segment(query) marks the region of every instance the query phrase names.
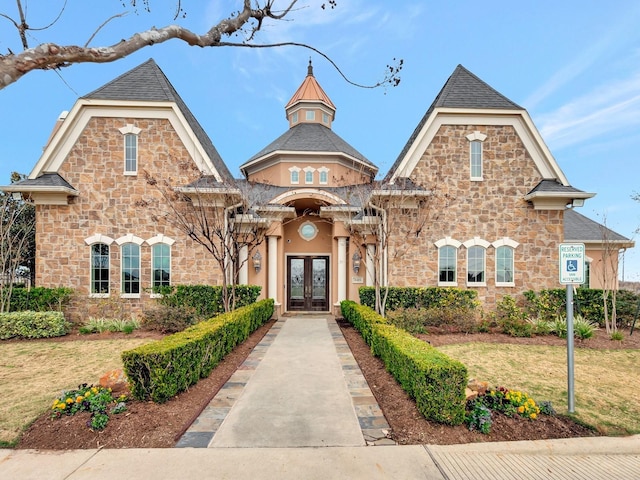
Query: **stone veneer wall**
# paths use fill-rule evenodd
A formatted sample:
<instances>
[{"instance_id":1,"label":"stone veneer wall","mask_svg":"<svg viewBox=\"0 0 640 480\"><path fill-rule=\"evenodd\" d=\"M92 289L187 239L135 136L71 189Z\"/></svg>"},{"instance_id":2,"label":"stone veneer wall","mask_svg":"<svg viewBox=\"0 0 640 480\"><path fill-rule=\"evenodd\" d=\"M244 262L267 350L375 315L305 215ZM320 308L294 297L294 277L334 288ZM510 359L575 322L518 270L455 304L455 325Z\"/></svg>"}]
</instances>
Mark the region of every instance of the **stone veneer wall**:
<instances>
[{"instance_id":1,"label":"stone veneer wall","mask_svg":"<svg viewBox=\"0 0 640 480\"><path fill-rule=\"evenodd\" d=\"M71 204L66 206L40 205L36 206L37 284L45 287L68 286L77 292L66 314L73 320L82 320L89 315L110 316L122 313L139 315L143 306L150 301L149 289L151 285L151 246L145 242L141 246L141 299L120 299L120 247L114 242L110 247L110 299L90 298L90 249L84 239L96 234L105 235L115 239L130 233L145 240L161 234L176 240L171 249L171 280L173 284L221 284L221 276L218 266L211 254L169 224L152 220L152 214L160 214L161 195L155 187L148 185L142 173L144 169L158 179L170 180L172 185L187 184L192 178L193 170L184 167L184 162L191 162L191 157L168 121L159 119L99 118L93 117L89 122L58 172L81 193L70 200ZM118 129L130 123L141 129L138 142L138 176L124 176L124 137Z\"/></svg>"},{"instance_id":2,"label":"stone veneer wall","mask_svg":"<svg viewBox=\"0 0 640 480\"><path fill-rule=\"evenodd\" d=\"M495 248L489 247L486 251L486 286L474 287L485 307L491 309L504 294L516 296L529 289L554 288L558 286L558 245L563 239L563 211L537 211L522 198L542 179L534 163L512 126L455 125L442 125L410 177L413 181L432 190L433 196L420 211L412 214L427 219L425 227L416 241L407 241L407 234L400 231L410 220L409 211L392 211L389 216L401 224L395 225L389 248L389 284L399 286L434 286L438 284L438 249L433 243L448 236L462 243L475 237L491 242L507 237L519 243L514 252L515 287L499 287L495 285ZM469 141L464 137L478 130L488 136L483 143L483 181L470 181ZM467 250L462 245L458 250L457 267L457 287L466 288ZM394 257L396 251L403 253Z\"/></svg>"}]
</instances>

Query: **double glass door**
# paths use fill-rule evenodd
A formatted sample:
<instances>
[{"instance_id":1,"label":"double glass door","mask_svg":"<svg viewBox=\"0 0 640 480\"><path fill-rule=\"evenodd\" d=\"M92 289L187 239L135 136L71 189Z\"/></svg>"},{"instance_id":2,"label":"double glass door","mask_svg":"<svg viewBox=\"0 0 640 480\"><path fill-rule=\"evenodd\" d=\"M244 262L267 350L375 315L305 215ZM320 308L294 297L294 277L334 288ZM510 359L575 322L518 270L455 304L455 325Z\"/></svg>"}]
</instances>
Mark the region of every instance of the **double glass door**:
<instances>
[{"instance_id":1,"label":"double glass door","mask_svg":"<svg viewBox=\"0 0 640 480\"><path fill-rule=\"evenodd\" d=\"M329 257L321 256L291 256L287 258L287 274L288 278L287 287L287 310L292 311L329 311L328 283L329 277Z\"/></svg>"}]
</instances>

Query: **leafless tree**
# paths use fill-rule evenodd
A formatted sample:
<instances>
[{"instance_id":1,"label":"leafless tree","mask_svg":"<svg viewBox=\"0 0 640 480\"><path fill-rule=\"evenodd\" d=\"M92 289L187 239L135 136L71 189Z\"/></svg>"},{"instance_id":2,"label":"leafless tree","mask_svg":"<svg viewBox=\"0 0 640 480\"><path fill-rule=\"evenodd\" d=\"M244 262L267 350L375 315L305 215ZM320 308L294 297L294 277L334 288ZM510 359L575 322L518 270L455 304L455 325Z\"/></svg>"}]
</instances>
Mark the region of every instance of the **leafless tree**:
<instances>
[{"instance_id":1,"label":"leafless tree","mask_svg":"<svg viewBox=\"0 0 640 480\"><path fill-rule=\"evenodd\" d=\"M617 331L617 311L616 306L618 286L618 268L620 253L620 245L616 243L612 237L612 231L607 228L607 218L604 214L600 228L601 232L602 247L601 258L598 267L598 272L602 285L603 304L605 325L606 331L609 335Z\"/></svg>"},{"instance_id":2,"label":"leafless tree","mask_svg":"<svg viewBox=\"0 0 640 480\"><path fill-rule=\"evenodd\" d=\"M0 192L0 312L9 311L12 292L19 268L26 262L30 247L31 239L35 230L35 222L27 220L33 216L28 209L34 209L32 205L20 199L15 199L9 194Z\"/></svg>"},{"instance_id":3,"label":"leafless tree","mask_svg":"<svg viewBox=\"0 0 640 480\"><path fill-rule=\"evenodd\" d=\"M5 54L0 54L0 89L14 83L27 73L36 70L60 69L79 63L107 63L123 58L145 47L162 43L174 39L181 40L191 46L208 47L226 47L269 48L287 46L294 46L309 49L319 54L332 64L347 82L360 87L373 88L383 85L396 86L400 80L399 73L402 67L402 60L396 61L385 69L383 79L374 85L360 85L347 78L338 67L328 56L311 45L295 42L286 42L271 44L262 44L255 41L257 34L267 20L281 21L288 20L294 10L300 8L297 0L244 0L242 9L232 12L228 16L209 28L205 33L199 34L177 24L173 24L136 33L128 39L123 39L109 46L89 46L96 33L103 28L111 21L126 14L126 10L106 20L83 45L61 45L52 42L42 43L34 47L29 44L27 32L37 30L45 30L63 18L67 4L65 0L60 12L52 23L43 27L34 27L29 24L26 12L23 6L24 0L16 0L17 10L13 15L0 11L0 18L10 23L19 37L23 51L16 53L10 50ZM149 10L150 0L128 0L132 7L136 8L141 4L144 9ZM185 14L181 1L177 0L174 21ZM337 1L330 0L320 5L323 10L336 8ZM231 41L233 35L241 35L242 41ZM127 2L122 1L124 9Z\"/></svg>"},{"instance_id":4,"label":"leafless tree","mask_svg":"<svg viewBox=\"0 0 640 480\"><path fill-rule=\"evenodd\" d=\"M259 247L265 242L267 232L271 222L269 218L260 214L261 195L251 192L251 185L243 181L231 182L218 182L210 177L201 175L189 164L185 163L182 167L191 175L192 181L186 184L174 185L171 180L155 178L147 172L143 172L147 183L155 187L160 194L161 201L142 201L140 206L148 209L154 221L169 223L211 254L222 273L222 294L225 311L232 311L235 307L235 287L239 282L239 276L242 269L250 260Z\"/></svg>"},{"instance_id":5,"label":"leafless tree","mask_svg":"<svg viewBox=\"0 0 640 480\"><path fill-rule=\"evenodd\" d=\"M352 195L360 199L361 209L350 209L348 218L344 220L350 231L352 241L357 247L364 246L366 252L364 258L374 265L374 271L370 273L375 289L375 310L384 317L389 290L388 272L390 264L400 261L412 250L424 244L424 238L431 223L436 221L439 210L434 205L444 198L433 190L415 185L409 179L400 178L392 185L383 183L375 183L371 185L358 185L351 187ZM365 248L371 244L376 248Z\"/></svg>"}]
</instances>

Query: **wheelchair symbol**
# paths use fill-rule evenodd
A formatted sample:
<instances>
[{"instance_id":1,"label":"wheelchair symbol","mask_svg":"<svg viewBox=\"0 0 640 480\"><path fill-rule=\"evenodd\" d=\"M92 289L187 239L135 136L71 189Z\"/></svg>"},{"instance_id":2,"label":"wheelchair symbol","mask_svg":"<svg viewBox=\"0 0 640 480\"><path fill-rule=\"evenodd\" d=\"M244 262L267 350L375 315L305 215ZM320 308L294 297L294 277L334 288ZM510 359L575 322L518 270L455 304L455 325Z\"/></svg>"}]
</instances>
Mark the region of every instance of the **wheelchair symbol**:
<instances>
[{"instance_id":1,"label":"wheelchair symbol","mask_svg":"<svg viewBox=\"0 0 640 480\"><path fill-rule=\"evenodd\" d=\"M577 272L578 270L578 261L576 260L567 260L567 272Z\"/></svg>"}]
</instances>

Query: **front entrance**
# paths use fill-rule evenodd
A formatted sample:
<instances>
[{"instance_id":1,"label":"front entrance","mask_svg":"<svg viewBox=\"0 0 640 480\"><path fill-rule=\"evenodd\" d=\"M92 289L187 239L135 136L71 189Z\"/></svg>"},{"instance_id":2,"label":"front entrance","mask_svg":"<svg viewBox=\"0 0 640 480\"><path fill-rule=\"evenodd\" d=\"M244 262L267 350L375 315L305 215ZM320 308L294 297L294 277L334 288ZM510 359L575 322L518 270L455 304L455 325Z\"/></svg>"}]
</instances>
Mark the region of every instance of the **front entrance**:
<instances>
[{"instance_id":1,"label":"front entrance","mask_svg":"<svg viewBox=\"0 0 640 480\"><path fill-rule=\"evenodd\" d=\"M287 311L329 311L329 306L328 284L329 278L329 257L323 256L291 256L287 258Z\"/></svg>"}]
</instances>

